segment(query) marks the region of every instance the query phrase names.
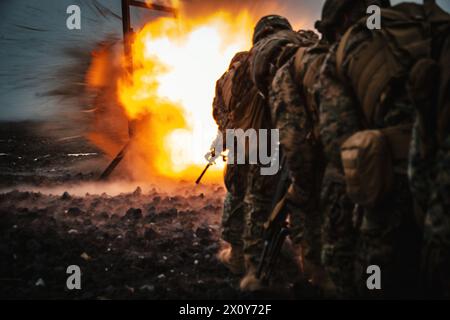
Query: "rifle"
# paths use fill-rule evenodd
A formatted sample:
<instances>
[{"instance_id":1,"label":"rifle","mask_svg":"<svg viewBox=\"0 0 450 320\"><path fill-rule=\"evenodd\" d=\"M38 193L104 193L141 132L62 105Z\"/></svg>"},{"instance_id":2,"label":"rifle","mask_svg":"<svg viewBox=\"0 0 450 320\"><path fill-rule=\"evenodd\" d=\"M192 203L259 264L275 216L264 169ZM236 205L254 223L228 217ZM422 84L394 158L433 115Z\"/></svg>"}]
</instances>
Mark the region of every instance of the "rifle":
<instances>
[{"instance_id":1,"label":"rifle","mask_svg":"<svg viewBox=\"0 0 450 320\"><path fill-rule=\"evenodd\" d=\"M201 181L203 177L206 173L210 166L214 165L217 158L215 150L215 148L212 148L210 151L205 157L207 159L208 163L200 175L197 179L195 183L198 185Z\"/></svg>"},{"instance_id":2,"label":"rifle","mask_svg":"<svg viewBox=\"0 0 450 320\"><path fill-rule=\"evenodd\" d=\"M273 202L272 207L273 208L268 220L264 225L265 232L264 233L264 247L261 256L256 275L256 277L264 282L268 282L271 276L275 266L279 258L284 241L289 234L289 229L287 221L288 212L287 205L287 192L290 180L289 173L287 169L285 156L283 154L282 161L282 171Z\"/></svg>"},{"instance_id":3,"label":"rifle","mask_svg":"<svg viewBox=\"0 0 450 320\"><path fill-rule=\"evenodd\" d=\"M221 156L222 156L223 160L226 161L226 156L223 152L217 153L216 147L219 146L219 143L223 145L222 136L219 130L212 144L210 150L205 156L205 158L208 162L208 163L200 175L195 182L198 185L201 181L203 177L206 173L209 168L210 167L215 164L215 160Z\"/></svg>"}]
</instances>

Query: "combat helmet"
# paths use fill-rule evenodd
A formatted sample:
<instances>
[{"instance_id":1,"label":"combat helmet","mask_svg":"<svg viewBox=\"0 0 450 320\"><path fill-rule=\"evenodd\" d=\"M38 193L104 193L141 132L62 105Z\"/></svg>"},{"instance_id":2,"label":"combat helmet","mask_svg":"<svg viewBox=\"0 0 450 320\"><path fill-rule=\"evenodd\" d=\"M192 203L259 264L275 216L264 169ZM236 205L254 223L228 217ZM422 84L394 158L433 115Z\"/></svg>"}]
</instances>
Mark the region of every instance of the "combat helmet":
<instances>
[{"instance_id":1,"label":"combat helmet","mask_svg":"<svg viewBox=\"0 0 450 320\"><path fill-rule=\"evenodd\" d=\"M260 40L266 36L276 31L281 30L292 30L292 26L287 19L281 16L277 15L268 15L261 18L256 25L254 29L253 38L253 44L257 43Z\"/></svg>"},{"instance_id":2,"label":"combat helmet","mask_svg":"<svg viewBox=\"0 0 450 320\"><path fill-rule=\"evenodd\" d=\"M342 14L346 9L354 6L363 3L364 7L367 7L371 5L377 5L382 8L390 7L390 0L362 0L326 0L322 10L321 20L315 22L315 28L328 40L332 39L331 35L333 28L339 25L339 20Z\"/></svg>"}]
</instances>

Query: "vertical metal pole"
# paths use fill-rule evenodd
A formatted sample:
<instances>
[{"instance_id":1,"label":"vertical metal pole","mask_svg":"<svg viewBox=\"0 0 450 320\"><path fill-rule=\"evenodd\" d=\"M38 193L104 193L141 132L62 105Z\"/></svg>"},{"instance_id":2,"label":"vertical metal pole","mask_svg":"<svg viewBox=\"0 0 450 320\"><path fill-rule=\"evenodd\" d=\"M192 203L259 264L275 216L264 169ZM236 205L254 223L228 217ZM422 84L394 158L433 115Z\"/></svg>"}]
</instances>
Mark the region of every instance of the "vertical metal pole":
<instances>
[{"instance_id":1,"label":"vertical metal pole","mask_svg":"<svg viewBox=\"0 0 450 320\"><path fill-rule=\"evenodd\" d=\"M132 55L131 40L133 31L131 25L130 2L130 0L122 0L122 14L123 34L124 52L129 70L127 71L132 72L132 65L133 67L132 59Z\"/></svg>"},{"instance_id":2,"label":"vertical metal pole","mask_svg":"<svg viewBox=\"0 0 450 320\"><path fill-rule=\"evenodd\" d=\"M131 25L130 0L121 0L122 10L122 14L123 36L124 56L125 55L127 71L131 74L133 70L132 52L131 43L132 30ZM102 173L99 180L104 180L108 179L111 174L124 157L127 151L130 144L129 140L108 166ZM133 133L133 121L128 120L128 135L131 140Z\"/></svg>"}]
</instances>

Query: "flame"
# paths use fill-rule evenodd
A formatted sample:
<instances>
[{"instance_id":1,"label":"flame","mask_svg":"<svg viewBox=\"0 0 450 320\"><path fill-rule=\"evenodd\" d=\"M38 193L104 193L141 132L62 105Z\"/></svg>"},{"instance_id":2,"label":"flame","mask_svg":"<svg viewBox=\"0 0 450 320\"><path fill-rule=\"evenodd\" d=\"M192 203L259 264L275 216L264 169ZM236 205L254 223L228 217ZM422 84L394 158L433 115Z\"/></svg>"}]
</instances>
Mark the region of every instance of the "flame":
<instances>
[{"instance_id":1,"label":"flame","mask_svg":"<svg viewBox=\"0 0 450 320\"><path fill-rule=\"evenodd\" d=\"M135 35L132 46L133 60L133 71L122 76L117 82L117 96L128 119L135 123L132 153L132 166L140 178L150 174L170 178L195 179L206 164L204 157L216 135L217 127L212 117L212 103L215 92L215 83L228 67L234 54L250 48L254 21L247 11L242 11L237 15L221 11L207 17L192 19L180 16L176 19L168 18L160 18L149 23ZM216 181L223 169L223 165L213 167L208 176Z\"/></svg>"}]
</instances>

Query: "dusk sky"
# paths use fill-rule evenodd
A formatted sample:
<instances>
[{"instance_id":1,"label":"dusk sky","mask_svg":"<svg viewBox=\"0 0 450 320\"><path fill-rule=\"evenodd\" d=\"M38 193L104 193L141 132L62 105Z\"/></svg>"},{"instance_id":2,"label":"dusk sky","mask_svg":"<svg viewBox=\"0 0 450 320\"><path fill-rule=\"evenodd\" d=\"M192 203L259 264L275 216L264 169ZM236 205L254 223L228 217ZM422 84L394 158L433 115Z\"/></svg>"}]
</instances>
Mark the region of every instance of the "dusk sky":
<instances>
[{"instance_id":1,"label":"dusk sky","mask_svg":"<svg viewBox=\"0 0 450 320\"><path fill-rule=\"evenodd\" d=\"M117 16L121 15L120 0L0 0L0 120L17 120L45 118L53 114L60 108L65 108L64 104L54 97L42 96L42 94L50 90L55 81L54 72L68 61L63 52L63 48L74 47L90 49L94 43L112 34L119 38L121 34L121 21ZM313 28L313 23L320 17L320 10L324 0L280 0L281 8L279 14L283 14L296 24L301 23L303 28ZM79 5L82 11L82 30L71 31L66 28L66 8L72 4ZM133 21L145 21L152 18L153 14L145 13L141 10L133 10ZM98 3L111 10L111 15L103 16L97 12L94 3ZM260 8L273 1L252 0L251 4ZM450 0L437 0L441 7L450 12ZM242 0L237 2L243 5L250 2ZM403 1L393 1L394 4ZM138 23L135 27L142 25Z\"/></svg>"}]
</instances>

